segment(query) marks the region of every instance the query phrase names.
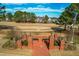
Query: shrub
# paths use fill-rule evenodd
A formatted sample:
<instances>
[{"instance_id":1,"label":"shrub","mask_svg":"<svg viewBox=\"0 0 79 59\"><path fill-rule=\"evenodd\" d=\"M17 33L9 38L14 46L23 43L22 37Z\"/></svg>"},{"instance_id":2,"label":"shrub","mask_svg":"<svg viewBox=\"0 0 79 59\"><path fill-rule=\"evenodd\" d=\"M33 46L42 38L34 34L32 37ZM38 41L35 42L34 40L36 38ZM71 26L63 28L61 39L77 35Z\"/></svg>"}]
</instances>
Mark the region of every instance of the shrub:
<instances>
[{"instance_id":1,"label":"shrub","mask_svg":"<svg viewBox=\"0 0 79 59\"><path fill-rule=\"evenodd\" d=\"M15 44L10 40L8 41L2 45L2 48L4 48L11 49L9 48L13 49L17 48L16 44Z\"/></svg>"},{"instance_id":2,"label":"shrub","mask_svg":"<svg viewBox=\"0 0 79 59\"><path fill-rule=\"evenodd\" d=\"M55 46L59 46L60 45L59 41L55 41L54 44Z\"/></svg>"},{"instance_id":3,"label":"shrub","mask_svg":"<svg viewBox=\"0 0 79 59\"><path fill-rule=\"evenodd\" d=\"M27 46L28 45L28 41L27 40L23 40L21 43L23 44L21 45Z\"/></svg>"},{"instance_id":4,"label":"shrub","mask_svg":"<svg viewBox=\"0 0 79 59\"><path fill-rule=\"evenodd\" d=\"M16 41L20 39L20 36L16 34L16 33L13 29L9 31L8 31L6 35L7 36L3 38L6 39L8 39L7 43L6 41L5 44L3 44L2 48L16 48Z\"/></svg>"},{"instance_id":5,"label":"shrub","mask_svg":"<svg viewBox=\"0 0 79 59\"><path fill-rule=\"evenodd\" d=\"M65 49L66 50L76 50L76 48L75 44L70 44L66 46Z\"/></svg>"}]
</instances>

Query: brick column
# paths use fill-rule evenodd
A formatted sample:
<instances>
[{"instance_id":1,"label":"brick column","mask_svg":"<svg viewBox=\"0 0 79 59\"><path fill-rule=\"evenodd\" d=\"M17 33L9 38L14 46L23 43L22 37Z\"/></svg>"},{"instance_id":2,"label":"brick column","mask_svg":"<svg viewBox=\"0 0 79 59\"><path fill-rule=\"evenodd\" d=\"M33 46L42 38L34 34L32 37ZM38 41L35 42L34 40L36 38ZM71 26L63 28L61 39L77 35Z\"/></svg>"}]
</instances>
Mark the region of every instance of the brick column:
<instances>
[{"instance_id":1,"label":"brick column","mask_svg":"<svg viewBox=\"0 0 79 59\"><path fill-rule=\"evenodd\" d=\"M22 35L22 40L26 40L26 34L24 35Z\"/></svg>"},{"instance_id":2,"label":"brick column","mask_svg":"<svg viewBox=\"0 0 79 59\"><path fill-rule=\"evenodd\" d=\"M16 43L16 44L18 48L22 48L21 40L17 40Z\"/></svg>"},{"instance_id":3,"label":"brick column","mask_svg":"<svg viewBox=\"0 0 79 59\"><path fill-rule=\"evenodd\" d=\"M54 49L54 40L52 36L50 37L49 48L50 50Z\"/></svg>"},{"instance_id":4,"label":"brick column","mask_svg":"<svg viewBox=\"0 0 79 59\"><path fill-rule=\"evenodd\" d=\"M61 40L60 46L60 50L64 50L64 44L65 44L64 40Z\"/></svg>"},{"instance_id":5,"label":"brick column","mask_svg":"<svg viewBox=\"0 0 79 59\"><path fill-rule=\"evenodd\" d=\"M58 36L57 32L55 35L54 33L54 40L57 40Z\"/></svg>"},{"instance_id":6,"label":"brick column","mask_svg":"<svg viewBox=\"0 0 79 59\"><path fill-rule=\"evenodd\" d=\"M39 46L42 47L43 41L42 43L42 38L39 38Z\"/></svg>"},{"instance_id":7,"label":"brick column","mask_svg":"<svg viewBox=\"0 0 79 59\"><path fill-rule=\"evenodd\" d=\"M32 48L32 39L30 35L28 38L28 48Z\"/></svg>"}]
</instances>

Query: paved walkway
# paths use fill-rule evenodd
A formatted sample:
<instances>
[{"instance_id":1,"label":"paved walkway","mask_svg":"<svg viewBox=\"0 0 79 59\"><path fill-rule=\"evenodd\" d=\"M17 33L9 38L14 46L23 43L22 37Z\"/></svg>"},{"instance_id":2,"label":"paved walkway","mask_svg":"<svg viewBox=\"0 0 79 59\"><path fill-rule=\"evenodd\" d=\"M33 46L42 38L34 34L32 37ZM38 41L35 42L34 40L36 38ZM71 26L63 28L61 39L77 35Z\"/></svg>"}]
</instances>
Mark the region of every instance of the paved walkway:
<instances>
[{"instance_id":1,"label":"paved walkway","mask_svg":"<svg viewBox=\"0 0 79 59\"><path fill-rule=\"evenodd\" d=\"M36 41L34 41L33 44L33 48L32 55L35 56L49 56L49 52L44 42L42 45L38 45L40 44Z\"/></svg>"}]
</instances>

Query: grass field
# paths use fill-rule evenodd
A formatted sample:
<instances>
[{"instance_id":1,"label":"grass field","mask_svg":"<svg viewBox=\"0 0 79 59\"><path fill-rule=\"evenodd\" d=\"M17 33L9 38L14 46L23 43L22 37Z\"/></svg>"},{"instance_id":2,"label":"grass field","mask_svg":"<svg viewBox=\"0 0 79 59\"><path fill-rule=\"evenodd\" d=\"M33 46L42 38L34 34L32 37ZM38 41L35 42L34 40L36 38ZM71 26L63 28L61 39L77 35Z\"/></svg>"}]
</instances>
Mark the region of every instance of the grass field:
<instances>
[{"instance_id":1,"label":"grass field","mask_svg":"<svg viewBox=\"0 0 79 59\"><path fill-rule=\"evenodd\" d=\"M49 32L54 31L50 28L58 27L60 25L55 24L51 24L39 23L21 23L9 22L0 22L0 26L1 25L14 26L17 30L18 31L19 30L25 32Z\"/></svg>"},{"instance_id":2,"label":"grass field","mask_svg":"<svg viewBox=\"0 0 79 59\"><path fill-rule=\"evenodd\" d=\"M10 22L0 22L0 25L4 25L13 26L42 26L46 27L44 26L51 27L56 27L60 25L53 24L47 23L49 24L41 23L22 23Z\"/></svg>"}]
</instances>

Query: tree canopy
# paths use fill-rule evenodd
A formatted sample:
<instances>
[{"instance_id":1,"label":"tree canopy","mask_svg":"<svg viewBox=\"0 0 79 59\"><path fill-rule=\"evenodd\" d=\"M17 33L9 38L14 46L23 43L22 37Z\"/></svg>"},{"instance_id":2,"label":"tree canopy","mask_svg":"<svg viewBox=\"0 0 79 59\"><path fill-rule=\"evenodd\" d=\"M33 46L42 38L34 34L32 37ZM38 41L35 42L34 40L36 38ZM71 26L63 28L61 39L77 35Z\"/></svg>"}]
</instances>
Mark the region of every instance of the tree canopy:
<instances>
[{"instance_id":1,"label":"tree canopy","mask_svg":"<svg viewBox=\"0 0 79 59\"><path fill-rule=\"evenodd\" d=\"M5 8L6 10L5 4L4 6L1 2L0 4L0 20L3 20L1 21L5 20L5 11L6 13Z\"/></svg>"},{"instance_id":2,"label":"tree canopy","mask_svg":"<svg viewBox=\"0 0 79 59\"><path fill-rule=\"evenodd\" d=\"M48 21L49 17L46 15L45 14L43 21L45 22L43 23L48 23Z\"/></svg>"},{"instance_id":3,"label":"tree canopy","mask_svg":"<svg viewBox=\"0 0 79 59\"><path fill-rule=\"evenodd\" d=\"M79 13L79 3L75 3L77 4L73 3L71 4L66 8L65 9L64 13L63 11L60 17L58 18L61 20L59 20L61 24L72 24L74 22L72 21L75 15L75 12ZM79 14L77 17L76 23L79 23Z\"/></svg>"},{"instance_id":4,"label":"tree canopy","mask_svg":"<svg viewBox=\"0 0 79 59\"><path fill-rule=\"evenodd\" d=\"M14 21L19 22L35 22L36 16L34 13L28 12L16 11L14 14Z\"/></svg>"}]
</instances>

